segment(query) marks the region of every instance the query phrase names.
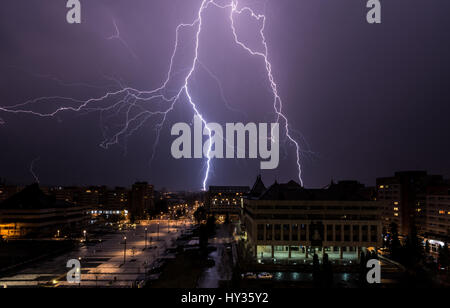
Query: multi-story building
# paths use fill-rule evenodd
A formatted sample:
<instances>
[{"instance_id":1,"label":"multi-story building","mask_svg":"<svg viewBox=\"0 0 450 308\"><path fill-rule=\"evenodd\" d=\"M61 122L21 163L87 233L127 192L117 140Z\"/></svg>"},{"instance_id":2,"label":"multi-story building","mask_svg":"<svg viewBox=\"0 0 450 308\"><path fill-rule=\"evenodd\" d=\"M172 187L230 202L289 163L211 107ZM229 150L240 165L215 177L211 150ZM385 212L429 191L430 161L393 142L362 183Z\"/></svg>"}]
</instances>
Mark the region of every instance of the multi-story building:
<instances>
[{"instance_id":1,"label":"multi-story building","mask_svg":"<svg viewBox=\"0 0 450 308\"><path fill-rule=\"evenodd\" d=\"M131 191L130 196L129 210L131 218L135 219L144 218L146 214L150 213L154 207L154 190L153 185L150 185L146 182L136 182L132 187Z\"/></svg>"},{"instance_id":2,"label":"multi-story building","mask_svg":"<svg viewBox=\"0 0 450 308\"><path fill-rule=\"evenodd\" d=\"M209 189L207 198L206 207L208 214L213 215L224 218L227 216L232 219L238 219L240 214L243 206L243 199L250 191L250 187L246 186L210 186Z\"/></svg>"},{"instance_id":3,"label":"multi-story building","mask_svg":"<svg viewBox=\"0 0 450 308\"><path fill-rule=\"evenodd\" d=\"M62 235L67 233L76 232L84 226L89 218L88 212L91 209L87 206L78 205L64 201L57 200L53 197L45 194L40 190L38 184L33 184L24 189L1 203L0 204L0 235L5 238L16 238L28 236L34 236L38 237L47 236L52 236L58 233Z\"/></svg>"},{"instance_id":4,"label":"multi-story building","mask_svg":"<svg viewBox=\"0 0 450 308\"><path fill-rule=\"evenodd\" d=\"M337 184L332 183L325 189L305 189L295 182L291 181L285 184L274 184L258 197L250 197L244 200L244 207L243 222L247 230L247 238L254 255L258 260L265 259L308 259L314 253L322 254L326 252L331 259L358 259L361 250L370 247L380 247L382 243L382 233L381 210L384 203L368 197L363 185L352 181L341 182Z\"/></svg>"},{"instance_id":5,"label":"multi-story building","mask_svg":"<svg viewBox=\"0 0 450 308\"><path fill-rule=\"evenodd\" d=\"M396 172L393 177L378 178L376 181L377 185L377 199L383 201L387 201L387 205L383 210L383 225L388 231L391 224L395 222L401 235L408 235L413 225L419 227L423 222L421 210L421 201L424 201L422 197L425 193L427 187L431 185L442 183L442 176L436 175L429 175L424 171L408 171L404 172Z\"/></svg>"},{"instance_id":6,"label":"multi-story building","mask_svg":"<svg viewBox=\"0 0 450 308\"><path fill-rule=\"evenodd\" d=\"M428 187L426 194L424 207L421 209L425 218L421 235L429 242L432 252L438 252L438 246L443 246L445 243L450 244L450 185L443 185L441 186Z\"/></svg>"},{"instance_id":7,"label":"multi-story building","mask_svg":"<svg viewBox=\"0 0 450 308\"><path fill-rule=\"evenodd\" d=\"M79 197L77 201L80 205L90 206L93 209L102 209L106 203L106 199L107 189L105 186L90 186L85 188L81 188L79 193Z\"/></svg>"},{"instance_id":8,"label":"multi-story building","mask_svg":"<svg viewBox=\"0 0 450 308\"><path fill-rule=\"evenodd\" d=\"M121 211L129 209L128 208L128 204L130 191L126 188L122 187L117 187L115 188L107 191L106 196L106 200L105 209L108 210L117 211L117 210Z\"/></svg>"}]
</instances>

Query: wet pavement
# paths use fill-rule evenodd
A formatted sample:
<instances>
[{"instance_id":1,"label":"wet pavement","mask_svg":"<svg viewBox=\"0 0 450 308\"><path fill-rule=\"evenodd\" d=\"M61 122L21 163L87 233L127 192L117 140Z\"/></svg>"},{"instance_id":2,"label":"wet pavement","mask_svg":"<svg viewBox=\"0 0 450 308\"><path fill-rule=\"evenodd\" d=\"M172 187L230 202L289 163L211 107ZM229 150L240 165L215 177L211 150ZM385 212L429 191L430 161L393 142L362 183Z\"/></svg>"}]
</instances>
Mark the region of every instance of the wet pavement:
<instances>
[{"instance_id":1,"label":"wet pavement","mask_svg":"<svg viewBox=\"0 0 450 308\"><path fill-rule=\"evenodd\" d=\"M234 239L231 234L232 225L218 225L215 238L209 240L209 245L214 247L217 249L210 253L208 257L214 260L214 267L206 268L198 281L198 288L218 288L220 285L220 281L230 281L232 276L232 263L231 250L227 250L227 245L232 243Z\"/></svg>"}]
</instances>

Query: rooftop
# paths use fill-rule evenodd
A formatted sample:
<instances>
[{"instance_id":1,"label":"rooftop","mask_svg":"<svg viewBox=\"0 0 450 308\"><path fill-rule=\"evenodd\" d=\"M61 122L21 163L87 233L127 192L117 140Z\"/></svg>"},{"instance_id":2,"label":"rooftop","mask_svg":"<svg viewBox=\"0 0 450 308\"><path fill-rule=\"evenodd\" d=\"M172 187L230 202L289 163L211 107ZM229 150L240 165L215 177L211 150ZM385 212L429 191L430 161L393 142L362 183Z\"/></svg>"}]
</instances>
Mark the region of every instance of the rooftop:
<instances>
[{"instance_id":1,"label":"rooftop","mask_svg":"<svg viewBox=\"0 0 450 308\"><path fill-rule=\"evenodd\" d=\"M21 191L0 203L0 209L40 209L59 208L63 208L74 207L78 205L67 202L56 200L54 197L47 195L42 191L37 183L28 186Z\"/></svg>"}]
</instances>

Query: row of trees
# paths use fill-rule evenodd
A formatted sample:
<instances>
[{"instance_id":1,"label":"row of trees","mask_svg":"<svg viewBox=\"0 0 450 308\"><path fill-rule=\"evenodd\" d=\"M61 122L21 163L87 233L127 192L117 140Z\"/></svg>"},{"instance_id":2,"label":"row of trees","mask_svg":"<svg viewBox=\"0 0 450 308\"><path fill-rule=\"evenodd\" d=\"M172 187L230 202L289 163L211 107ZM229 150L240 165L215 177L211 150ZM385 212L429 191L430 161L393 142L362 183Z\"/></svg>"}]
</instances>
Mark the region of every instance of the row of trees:
<instances>
[{"instance_id":1,"label":"row of trees","mask_svg":"<svg viewBox=\"0 0 450 308\"><path fill-rule=\"evenodd\" d=\"M398 227L394 222L390 226L390 231L389 238L386 245L390 252L392 259L408 267L416 267L426 263L430 263L431 259L428 257L431 250L428 240L423 246L422 242L418 236L415 227L412 228L411 232L402 245L399 239ZM450 265L450 255L447 243L439 247L438 256L438 265L442 268L448 268Z\"/></svg>"}]
</instances>

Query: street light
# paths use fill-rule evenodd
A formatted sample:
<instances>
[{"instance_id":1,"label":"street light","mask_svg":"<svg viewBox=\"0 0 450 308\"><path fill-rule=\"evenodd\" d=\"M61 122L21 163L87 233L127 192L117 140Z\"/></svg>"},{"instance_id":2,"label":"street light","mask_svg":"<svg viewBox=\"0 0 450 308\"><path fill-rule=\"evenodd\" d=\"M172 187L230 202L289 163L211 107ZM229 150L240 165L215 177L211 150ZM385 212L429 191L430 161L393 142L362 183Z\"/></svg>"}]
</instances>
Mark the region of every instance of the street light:
<instances>
[{"instance_id":1,"label":"street light","mask_svg":"<svg viewBox=\"0 0 450 308\"><path fill-rule=\"evenodd\" d=\"M123 262L125 265L126 261L126 241L127 239L125 235L124 237L124 262Z\"/></svg>"},{"instance_id":2,"label":"street light","mask_svg":"<svg viewBox=\"0 0 450 308\"><path fill-rule=\"evenodd\" d=\"M157 222L157 241L159 241L159 224L161 223Z\"/></svg>"},{"instance_id":3,"label":"street light","mask_svg":"<svg viewBox=\"0 0 450 308\"><path fill-rule=\"evenodd\" d=\"M146 226L145 231L145 248L143 249L147 249L147 232L148 230Z\"/></svg>"}]
</instances>

